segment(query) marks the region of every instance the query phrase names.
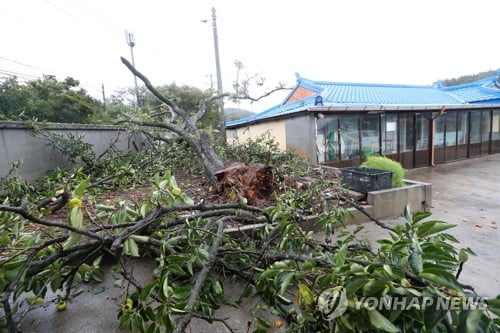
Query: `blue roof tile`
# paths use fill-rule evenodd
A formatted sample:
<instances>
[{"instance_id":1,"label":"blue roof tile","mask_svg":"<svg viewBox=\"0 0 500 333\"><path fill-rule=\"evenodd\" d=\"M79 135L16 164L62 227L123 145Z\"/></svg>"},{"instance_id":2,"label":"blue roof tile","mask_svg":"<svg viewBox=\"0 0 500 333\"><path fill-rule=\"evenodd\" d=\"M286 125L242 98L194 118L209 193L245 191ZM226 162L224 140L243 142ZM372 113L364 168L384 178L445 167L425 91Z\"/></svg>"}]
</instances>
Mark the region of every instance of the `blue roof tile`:
<instances>
[{"instance_id":1,"label":"blue roof tile","mask_svg":"<svg viewBox=\"0 0 500 333\"><path fill-rule=\"evenodd\" d=\"M495 76L467 84L450 87L443 87L439 84L430 86L382 84L354 83L317 81L310 80L297 75L297 86L285 99L283 103L262 112L243 119L227 122L226 126L235 126L255 121L304 111L314 105L316 95L299 100L289 104L284 104L298 87L309 89L322 96L324 106L355 105L370 105L433 106L470 104L491 102L497 104L500 99L500 85Z\"/></svg>"}]
</instances>

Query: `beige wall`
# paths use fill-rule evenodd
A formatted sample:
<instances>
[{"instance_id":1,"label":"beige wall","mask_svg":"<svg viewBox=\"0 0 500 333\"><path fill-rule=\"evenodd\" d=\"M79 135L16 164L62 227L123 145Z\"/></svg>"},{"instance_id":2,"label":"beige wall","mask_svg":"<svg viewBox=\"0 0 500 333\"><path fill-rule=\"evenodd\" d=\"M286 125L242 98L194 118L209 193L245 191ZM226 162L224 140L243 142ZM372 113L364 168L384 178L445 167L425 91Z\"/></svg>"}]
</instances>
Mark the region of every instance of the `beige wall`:
<instances>
[{"instance_id":1,"label":"beige wall","mask_svg":"<svg viewBox=\"0 0 500 333\"><path fill-rule=\"evenodd\" d=\"M285 120L279 120L275 121L270 121L262 123L243 126L234 130L228 130L228 135L227 135L229 143L237 143L235 142L244 143L248 138L254 139L268 132L271 133L270 134L278 144L281 150L286 150L286 144Z\"/></svg>"}]
</instances>

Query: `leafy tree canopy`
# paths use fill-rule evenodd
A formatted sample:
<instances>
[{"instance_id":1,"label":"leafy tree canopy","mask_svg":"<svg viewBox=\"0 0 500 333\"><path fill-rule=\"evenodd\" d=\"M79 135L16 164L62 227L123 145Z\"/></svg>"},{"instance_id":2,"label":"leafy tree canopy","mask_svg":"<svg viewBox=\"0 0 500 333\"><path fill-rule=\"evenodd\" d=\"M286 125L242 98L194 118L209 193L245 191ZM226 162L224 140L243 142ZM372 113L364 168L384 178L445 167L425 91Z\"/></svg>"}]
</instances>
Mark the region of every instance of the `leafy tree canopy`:
<instances>
[{"instance_id":1,"label":"leafy tree canopy","mask_svg":"<svg viewBox=\"0 0 500 333\"><path fill-rule=\"evenodd\" d=\"M54 76L45 76L44 78L27 82L26 84L20 84L14 77L6 80L0 84L0 119L11 120L36 119L40 121L71 123L87 123L90 117L98 107L99 102L87 94L85 90L79 86L79 81L68 76L64 81L57 81Z\"/></svg>"},{"instance_id":2,"label":"leafy tree canopy","mask_svg":"<svg viewBox=\"0 0 500 333\"><path fill-rule=\"evenodd\" d=\"M139 97L141 105L137 110L134 106L136 100L134 88L126 88L115 91L107 100L106 111L104 114L99 114L94 117L95 122L104 122L113 123L122 118L121 113L133 114L138 117L157 114L168 111L168 107L144 87L139 87ZM196 113L199 109L200 101L207 100L214 94L209 90L204 90L188 85L178 85L174 82L169 84L158 86L156 88L159 92L176 102L177 105L191 114ZM207 128L209 127L216 128L218 124L218 110L215 102L208 105L209 110L200 122L201 128Z\"/></svg>"}]
</instances>

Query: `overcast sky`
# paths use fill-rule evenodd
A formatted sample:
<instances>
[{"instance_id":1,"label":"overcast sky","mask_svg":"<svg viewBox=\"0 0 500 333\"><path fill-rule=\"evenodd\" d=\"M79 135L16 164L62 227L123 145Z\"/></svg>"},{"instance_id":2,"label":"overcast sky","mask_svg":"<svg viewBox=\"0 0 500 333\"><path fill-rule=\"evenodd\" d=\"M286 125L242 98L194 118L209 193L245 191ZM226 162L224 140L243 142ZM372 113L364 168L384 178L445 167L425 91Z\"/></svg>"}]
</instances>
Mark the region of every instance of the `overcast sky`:
<instances>
[{"instance_id":1,"label":"overcast sky","mask_svg":"<svg viewBox=\"0 0 500 333\"><path fill-rule=\"evenodd\" d=\"M101 83L105 85L107 94L120 87L133 86L132 76L119 60L120 56L131 57L124 35L126 28L136 36L135 65L157 85L174 82L205 88L210 87L210 73L215 78L215 68L210 7L216 8L224 89L229 89L235 77L234 59L242 61L249 73L259 72L270 88L280 80L293 86L296 71L306 78L333 81L420 84L431 84L436 80L500 68L500 44L497 31L499 20L500 0L455 1L441 0L398 1L378 0L339 1L215 0L141 0L1 0L0 5L0 73L21 73L20 77L27 78L53 73L60 79L72 75L93 95L99 97ZM276 102L276 97L251 108L258 112Z\"/></svg>"}]
</instances>

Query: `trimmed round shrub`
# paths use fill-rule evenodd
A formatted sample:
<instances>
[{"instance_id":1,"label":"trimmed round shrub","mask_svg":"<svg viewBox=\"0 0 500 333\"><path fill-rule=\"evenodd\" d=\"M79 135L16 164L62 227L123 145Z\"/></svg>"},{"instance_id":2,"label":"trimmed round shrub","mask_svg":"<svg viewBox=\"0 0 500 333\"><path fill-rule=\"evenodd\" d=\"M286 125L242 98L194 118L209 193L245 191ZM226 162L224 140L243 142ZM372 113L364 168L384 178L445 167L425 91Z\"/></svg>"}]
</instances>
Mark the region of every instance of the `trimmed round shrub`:
<instances>
[{"instance_id":1,"label":"trimmed round shrub","mask_svg":"<svg viewBox=\"0 0 500 333\"><path fill-rule=\"evenodd\" d=\"M366 161L361 164L361 168L369 168L385 170L389 171L393 171L392 180L392 188L407 186L403 181L404 175L404 169L400 163L389 158L382 156L369 156Z\"/></svg>"}]
</instances>

